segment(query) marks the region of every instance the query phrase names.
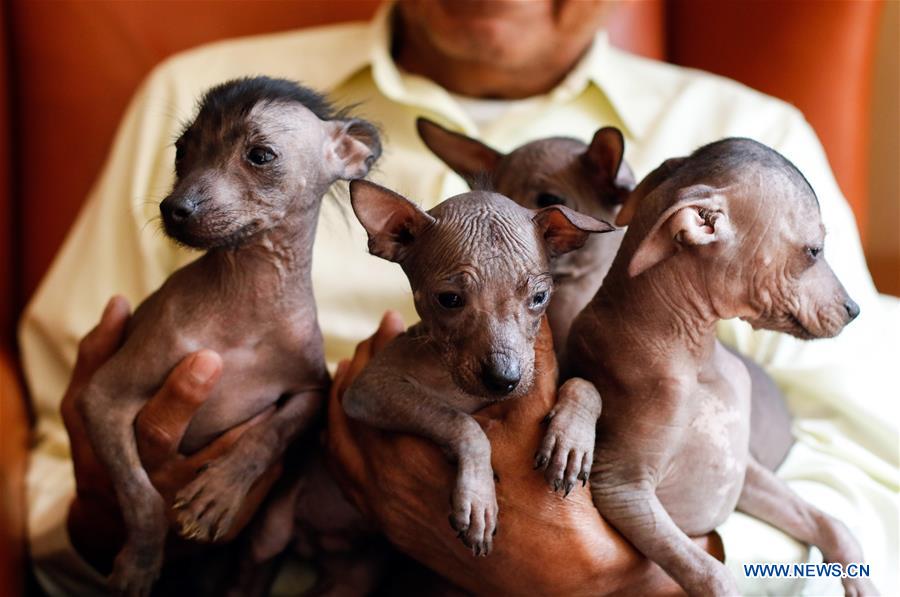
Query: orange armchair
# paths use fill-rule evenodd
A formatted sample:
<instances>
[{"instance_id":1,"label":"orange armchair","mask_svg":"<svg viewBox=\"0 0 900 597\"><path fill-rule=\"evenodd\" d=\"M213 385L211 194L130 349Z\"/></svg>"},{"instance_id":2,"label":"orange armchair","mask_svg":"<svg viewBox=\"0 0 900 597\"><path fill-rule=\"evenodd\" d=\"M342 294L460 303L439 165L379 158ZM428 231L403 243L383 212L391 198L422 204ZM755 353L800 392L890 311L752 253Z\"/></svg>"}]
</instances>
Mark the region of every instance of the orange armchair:
<instances>
[{"instance_id":1,"label":"orange armchair","mask_svg":"<svg viewBox=\"0 0 900 597\"><path fill-rule=\"evenodd\" d=\"M229 1L127 2L112 0L61 0L51 3L12 0L0 14L0 316L0 595L20 594L24 576L24 479L30 423L18 370L13 337L13 323L48 266L99 171L125 104L144 75L166 55L211 40L369 17L380 0ZM839 181L862 225L865 221L869 92L875 33L881 2L786 3L775 0L721 3L714 0L647 0L622 4L609 23L613 43L641 54L724 74L794 103L805 112L821 137Z\"/></svg>"}]
</instances>

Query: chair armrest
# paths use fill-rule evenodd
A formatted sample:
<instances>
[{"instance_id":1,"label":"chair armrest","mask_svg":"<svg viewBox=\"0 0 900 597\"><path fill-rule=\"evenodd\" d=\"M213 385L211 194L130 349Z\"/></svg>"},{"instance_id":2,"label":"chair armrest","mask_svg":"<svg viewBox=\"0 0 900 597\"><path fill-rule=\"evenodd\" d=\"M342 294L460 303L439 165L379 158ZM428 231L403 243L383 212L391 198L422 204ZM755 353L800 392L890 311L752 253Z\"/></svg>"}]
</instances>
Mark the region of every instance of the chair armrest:
<instances>
[{"instance_id":1,"label":"chair armrest","mask_svg":"<svg viewBox=\"0 0 900 597\"><path fill-rule=\"evenodd\" d=\"M27 466L30 431L31 427L26 408L24 391L13 354L8 346L0 345L0 595L17 595L23 592L26 511L25 504L25 475Z\"/></svg>"}]
</instances>

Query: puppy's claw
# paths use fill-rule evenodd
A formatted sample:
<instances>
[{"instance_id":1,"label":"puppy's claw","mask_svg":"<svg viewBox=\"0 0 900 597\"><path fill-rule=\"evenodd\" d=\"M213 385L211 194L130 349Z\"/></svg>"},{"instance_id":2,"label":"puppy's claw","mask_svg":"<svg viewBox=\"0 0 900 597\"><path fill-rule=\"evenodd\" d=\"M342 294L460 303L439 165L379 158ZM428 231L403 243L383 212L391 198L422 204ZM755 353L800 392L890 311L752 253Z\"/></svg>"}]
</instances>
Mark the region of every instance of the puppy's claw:
<instances>
[{"instance_id":1,"label":"puppy's claw","mask_svg":"<svg viewBox=\"0 0 900 597\"><path fill-rule=\"evenodd\" d=\"M565 492L564 497L567 497L573 489L575 487L575 483L570 481L566 483Z\"/></svg>"}]
</instances>

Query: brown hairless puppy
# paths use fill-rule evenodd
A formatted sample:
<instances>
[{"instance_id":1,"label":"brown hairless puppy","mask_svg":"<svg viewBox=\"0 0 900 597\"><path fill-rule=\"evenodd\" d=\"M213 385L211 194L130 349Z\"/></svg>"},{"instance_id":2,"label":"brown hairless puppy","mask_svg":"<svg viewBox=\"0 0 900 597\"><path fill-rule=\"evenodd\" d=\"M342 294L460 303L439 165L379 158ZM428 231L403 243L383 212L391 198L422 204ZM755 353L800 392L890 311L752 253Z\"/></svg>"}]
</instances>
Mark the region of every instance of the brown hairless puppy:
<instances>
[{"instance_id":1,"label":"brown hairless puppy","mask_svg":"<svg viewBox=\"0 0 900 597\"><path fill-rule=\"evenodd\" d=\"M346 417L340 397L366 367L406 327L396 314L388 314L374 337L361 343L350 363L341 363L336 374L328 411L329 452L346 492L368 518L375 521L394 545L471 594L516 596L555 595L598 597L606 595L682 595L682 591L659 567L643 557L599 516L587 488L577 487L567 499L549 490L543 478L529 467L544 432L540 424L557 400L557 370L549 328L543 322L534 345L535 379L529 392L514 399L499 402L472 414L491 444L491 463L500 480L495 484L500 512L499 531L489 558L473 558L447 525L447 508L457 471L437 445L427 439L378 430ZM723 554L719 538L715 533L694 540L721 560Z\"/></svg>"},{"instance_id":2,"label":"brown hairless puppy","mask_svg":"<svg viewBox=\"0 0 900 597\"><path fill-rule=\"evenodd\" d=\"M214 392L193 417L180 446L186 454L198 450L220 434L278 403L275 414L244 433L228 452L199 471L197 477L179 493L172 508L181 533L190 538L211 540L227 531L253 483L302 431L318 410L328 383L310 278L311 253L321 198L335 180L363 177L381 151L377 133L371 124L336 113L321 96L290 81L260 77L232 81L213 88L202 98L198 114L176 142L176 180L173 191L160 205L165 231L179 242L208 252L176 272L135 310L123 346L94 375L81 404L92 446L111 476L127 530L127 540L115 560L110 582L115 591L136 595L148 595L160 568L168 525L166 505L151 483L139 460L133 426L136 414L182 357L202 347L221 354L224 369Z\"/></svg>"},{"instance_id":3,"label":"brown hairless puppy","mask_svg":"<svg viewBox=\"0 0 900 597\"><path fill-rule=\"evenodd\" d=\"M451 197L427 213L396 193L364 180L351 183L351 206L368 234L370 253L399 263L410 280L416 309L422 319L378 354L345 395L343 405L347 415L381 429L417 434L436 442L459 467L451 501L450 524L475 555L487 555L491 549L498 516L490 443L471 413L489 405L528 393L535 377L534 342L552 291L549 259L582 246L589 234L610 231L613 226L557 205L536 211L523 208L502 195L477 191ZM561 396L580 385L591 386L574 378L560 389Z\"/></svg>"},{"instance_id":4,"label":"brown hairless puppy","mask_svg":"<svg viewBox=\"0 0 900 597\"><path fill-rule=\"evenodd\" d=\"M562 205L604 221L613 221L635 183L631 169L624 159L624 137L615 127L603 127L595 132L589 144L567 137L551 137L529 142L505 154L465 135L448 130L425 118L419 118L416 123L419 135L430 150L468 182L473 188L482 186L500 193L531 209ZM554 290L547 312L558 356L564 350L572 321L593 297L607 273L621 244L624 231L617 230L607 234L591 236L582 248L555 259L551 262ZM783 461L793 443L791 428L792 419L780 390L764 370L752 360L725 347L743 361L752 377L751 452L760 463L773 470ZM559 469L547 468L548 475L557 475Z\"/></svg>"},{"instance_id":5,"label":"brown hairless puppy","mask_svg":"<svg viewBox=\"0 0 900 597\"><path fill-rule=\"evenodd\" d=\"M687 158L667 162L643 181L629 199L621 216L632 219L620 250L600 290L573 324L565 356L571 371L592 381L604 399L602 407L595 393L571 394L557 406L557 417L567 414L563 426L551 420L545 444L553 445L551 459L562 466L571 480L572 459L579 463L592 453L591 492L599 512L645 555L658 563L691 595L735 595L738 589L727 569L688 539L716 529L735 508L769 523L800 540L818 546L829 563L862 562L862 551L846 526L803 501L748 453L750 378L744 365L717 342L714 327L721 318L741 317L756 327L788 333L804 339L832 337L859 313L822 254L824 231L815 194L800 172L779 153L749 139L727 139L703 147ZM874 588L867 579L847 578L843 580L847 594L873 593Z\"/></svg>"}]
</instances>

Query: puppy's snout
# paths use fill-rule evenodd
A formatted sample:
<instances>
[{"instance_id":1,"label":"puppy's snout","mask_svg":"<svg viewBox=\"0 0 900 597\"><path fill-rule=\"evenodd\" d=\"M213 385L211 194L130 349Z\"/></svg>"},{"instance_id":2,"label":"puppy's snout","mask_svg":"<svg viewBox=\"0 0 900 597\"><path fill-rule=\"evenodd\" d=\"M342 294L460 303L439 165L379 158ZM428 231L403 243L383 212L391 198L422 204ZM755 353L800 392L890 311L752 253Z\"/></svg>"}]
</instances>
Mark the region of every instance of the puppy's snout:
<instances>
[{"instance_id":1,"label":"puppy's snout","mask_svg":"<svg viewBox=\"0 0 900 597\"><path fill-rule=\"evenodd\" d=\"M860 313L860 308L857 303L851 299L847 298L844 303L844 307L849 317L849 321L853 321Z\"/></svg>"},{"instance_id":2,"label":"puppy's snout","mask_svg":"<svg viewBox=\"0 0 900 597\"><path fill-rule=\"evenodd\" d=\"M160 205L160 210L162 215L165 220L174 224L181 224L191 219L196 212L199 202L195 195L188 195L186 196L171 196L165 199Z\"/></svg>"},{"instance_id":3,"label":"puppy's snout","mask_svg":"<svg viewBox=\"0 0 900 597\"><path fill-rule=\"evenodd\" d=\"M521 369L518 361L503 354L493 353L489 357L482 365L482 380L486 388L494 393L502 395L508 394L514 390L518 385L521 378Z\"/></svg>"}]
</instances>

